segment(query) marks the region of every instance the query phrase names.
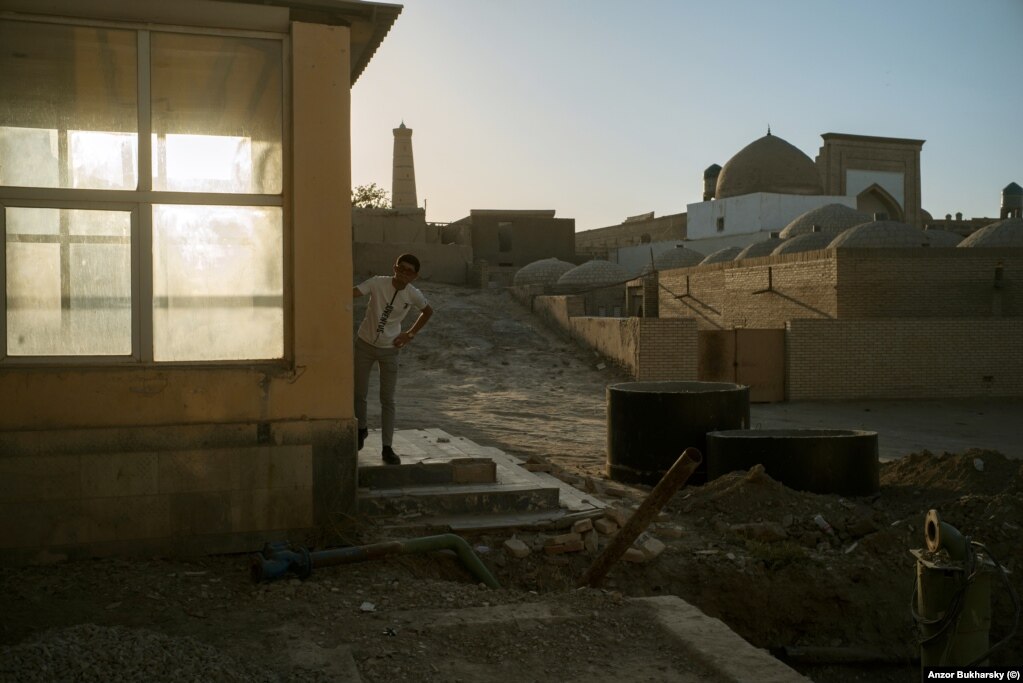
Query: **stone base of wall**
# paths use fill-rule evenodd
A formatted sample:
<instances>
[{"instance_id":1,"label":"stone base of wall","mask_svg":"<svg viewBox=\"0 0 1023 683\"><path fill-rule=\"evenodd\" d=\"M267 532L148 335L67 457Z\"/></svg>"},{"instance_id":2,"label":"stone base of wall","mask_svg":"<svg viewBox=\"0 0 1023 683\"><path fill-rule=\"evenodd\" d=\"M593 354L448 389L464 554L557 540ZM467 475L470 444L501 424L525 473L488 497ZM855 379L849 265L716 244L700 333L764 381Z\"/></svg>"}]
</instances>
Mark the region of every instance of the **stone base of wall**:
<instances>
[{"instance_id":1,"label":"stone base of wall","mask_svg":"<svg viewBox=\"0 0 1023 683\"><path fill-rule=\"evenodd\" d=\"M0 438L0 563L23 564L110 555L174 556L257 551L267 540L309 541L337 515L355 510L356 464L354 420L119 429L100 429L35 432L4 432Z\"/></svg>"}]
</instances>

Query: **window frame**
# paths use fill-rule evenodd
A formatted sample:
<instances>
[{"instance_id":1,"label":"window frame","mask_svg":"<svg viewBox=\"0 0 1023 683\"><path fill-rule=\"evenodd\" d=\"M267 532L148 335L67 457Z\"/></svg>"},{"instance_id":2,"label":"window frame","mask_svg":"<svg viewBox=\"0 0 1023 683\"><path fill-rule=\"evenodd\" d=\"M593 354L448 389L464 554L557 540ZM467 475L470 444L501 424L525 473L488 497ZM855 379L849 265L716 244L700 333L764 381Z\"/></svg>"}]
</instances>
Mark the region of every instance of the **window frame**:
<instances>
[{"instance_id":1,"label":"window frame","mask_svg":"<svg viewBox=\"0 0 1023 683\"><path fill-rule=\"evenodd\" d=\"M290 367L293 357L292 228L291 205L292 172L291 155L291 39L288 34L263 31L155 24L19 14L0 16L5 21L105 28L135 31L137 51L137 187L133 190L23 187L0 185L0 349L0 367L53 366L92 366L168 368L177 366L200 367L204 366L223 367L239 366ZM281 134L282 180L280 194L216 193L152 190L153 157L151 111L151 36L155 33L174 33L273 40L281 43ZM282 219L282 309L283 321L282 358L265 359L155 361L153 349L153 300L152 207L157 204L180 205L280 207ZM131 212L132 349L130 355L15 356L7 355L7 247L6 208L100 209Z\"/></svg>"}]
</instances>

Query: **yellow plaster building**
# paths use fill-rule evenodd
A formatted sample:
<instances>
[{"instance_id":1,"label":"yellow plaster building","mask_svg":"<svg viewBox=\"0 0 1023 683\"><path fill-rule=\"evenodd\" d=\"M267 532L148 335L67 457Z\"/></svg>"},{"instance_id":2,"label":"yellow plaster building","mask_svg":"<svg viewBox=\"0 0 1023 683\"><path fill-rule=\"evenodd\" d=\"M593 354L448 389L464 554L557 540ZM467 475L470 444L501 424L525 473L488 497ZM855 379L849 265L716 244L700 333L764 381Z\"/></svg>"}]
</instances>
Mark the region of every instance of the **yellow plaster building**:
<instances>
[{"instance_id":1,"label":"yellow plaster building","mask_svg":"<svg viewBox=\"0 0 1023 683\"><path fill-rule=\"evenodd\" d=\"M104 554L241 551L323 527L354 506L356 460L351 361L352 313L347 295L352 279L350 181L350 89L401 11L401 6L343 0L245 2L237 0L0 0L0 227L4 251L0 270L0 555L7 563Z\"/></svg>"}]
</instances>

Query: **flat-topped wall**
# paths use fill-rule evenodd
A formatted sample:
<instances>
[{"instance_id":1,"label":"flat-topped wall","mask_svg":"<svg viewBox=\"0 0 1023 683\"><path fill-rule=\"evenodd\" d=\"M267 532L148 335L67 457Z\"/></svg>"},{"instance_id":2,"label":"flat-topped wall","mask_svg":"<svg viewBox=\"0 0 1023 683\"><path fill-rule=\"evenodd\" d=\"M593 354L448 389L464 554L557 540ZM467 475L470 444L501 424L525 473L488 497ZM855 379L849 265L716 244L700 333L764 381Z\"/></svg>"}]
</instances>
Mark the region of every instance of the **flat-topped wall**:
<instances>
[{"instance_id":1,"label":"flat-topped wall","mask_svg":"<svg viewBox=\"0 0 1023 683\"><path fill-rule=\"evenodd\" d=\"M841 249L762 257L659 272L659 310L661 317L687 317L695 319L702 329L728 329L734 327L781 328L790 320L813 318L850 319L916 317L1023 317L1023 249L912 248L904 249Z\"/></svg>"},{"instance_id":2,"label":"flat-topped wall","mask_svg":"<svg viewBox=\"0 0 1023 683\"><path fill-rule=\"evenodd\" d=\"M676 319L587 317L583 315L584 303L581 296L556 296L537 296L532 299L532 310L551 325L584 345L597 351L628 370L638 380L695 380L697 375L697 326L693 320Z\"/></svg>"},{"instance_id":3,"label":"flat-topped wall","mask_svg":"<svg viewBox=\"0 0 1023 683\"><path fill-rule=\"evenodd\" d=\"M353 212L353 241L358 242L389 243L426 243L435 244L440 243L440 227L425 222L425 209L377 209L355 208Z\"/></svg>"},{"instance_id":4,"label":"flat-topped wall","mask_svg":"<svg viewBox=\"0 0 1023 683\"><path fill-rule=\"evenodd\" d=\"M920 319L795 320L788 323L786 336L787 400L822 400L876 398L913 398L1003 396L1022 396L1023 390L1023 318L1003 319L951 319L926 318Z\"/></svg>"},{"instance_id":5,"label":"flat-topped wall","mask_svg":"<svg viewBox=\"0 0 1023 683\"><path fill-rule=\"evenodd\" d=\"M659 274L659 293L658 308L660 317L683 317L695 319L701 329L730 329L734 327L769 328L782 328L787 320L795 318L834 318L837 312L835 259L825 252L808 252L779 258L778 262L767 258L747 259L740 264L729 262L664 271Z\"/></svg>"},{"instance_id":6,"label":"flat-topped wall","mask_svg":"<svg viewBox=\"0 0 1023 683\"><path fill-rule=\"evenodd\" d=\"M838 251L838 318L939 317L1023 317L1023 249L960 248L890 249L843 249Z\"/></svg>"},{"instance_id":7,"label":"flat-topped wall","mask_svg":"<svg viewBox=\"0 0 1023 683\"><path fill-rule=\"evenodd\" d=\"M373 275L391 274L396 257L403 253L411 253L419 258L421 265L420 277L424 280L452 284L466 284L468 269L473 260L472 247L455 244L403 243L386 244L355 242L353 246L353 268L357 280Z\"/></svg>"},{"instance_id":8,"label":"flat-topped wall","mask_svg":"<svg viewBox=\"0 0 1023 683\"><path fill-rule=\"evenodd\" d=\"M611 252L621 247L626 247L661 241L676 241L685 240L687 236L687 213L681 213L657 217L627 221L617 225L581 231L575 234L576 251L592 258L609 258Z\"/></svg>"}]
</instances>

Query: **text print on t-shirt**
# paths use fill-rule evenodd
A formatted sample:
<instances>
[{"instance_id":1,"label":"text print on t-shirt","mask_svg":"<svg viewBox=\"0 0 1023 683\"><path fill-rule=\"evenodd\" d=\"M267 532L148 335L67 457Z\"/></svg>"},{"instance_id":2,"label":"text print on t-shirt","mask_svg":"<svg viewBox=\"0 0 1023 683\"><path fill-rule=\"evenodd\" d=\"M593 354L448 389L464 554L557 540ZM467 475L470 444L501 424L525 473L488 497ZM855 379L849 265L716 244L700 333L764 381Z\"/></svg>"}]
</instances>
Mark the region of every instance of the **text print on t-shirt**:
<instances>
[{"instance_id":1,"label":"text print on t-shirt","mask_svg":"<svg viewBox=\"0 0 1023 683\"><path fill-rule=\"evenodd\" d=\"M375 339L379 339L380 335L384 332L385 327L390 315L393 311L394 307L393 304L398 292L396 291L392 296L391 300L384 308L376 329L377 334ZM408 308L408 303L406 303L404 307Z\"/></svg>"}]
</instances>

